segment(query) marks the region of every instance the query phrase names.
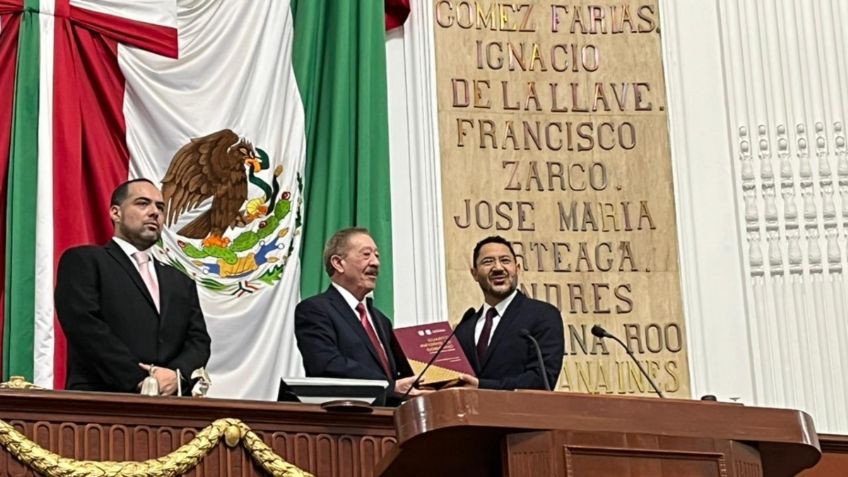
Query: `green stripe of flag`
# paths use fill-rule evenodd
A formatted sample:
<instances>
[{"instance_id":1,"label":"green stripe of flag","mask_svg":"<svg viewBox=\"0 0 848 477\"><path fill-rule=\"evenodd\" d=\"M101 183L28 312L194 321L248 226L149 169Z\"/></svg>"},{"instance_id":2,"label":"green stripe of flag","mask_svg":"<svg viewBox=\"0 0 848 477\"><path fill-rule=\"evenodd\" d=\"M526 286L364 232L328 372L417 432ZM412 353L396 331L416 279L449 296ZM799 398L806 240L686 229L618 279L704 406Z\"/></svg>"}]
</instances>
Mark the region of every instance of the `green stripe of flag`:
<instances>
[{"instance_id":1,"label":"green stripe of flag","mask_svg":"<svg viewBox=\"0 0 848 477\"><path fill-rule=\"evenodd\" d=\"M341 2L337 0L293 0L294 25L293 66L305 108L307 147L305 181L305 211L303 233L301 292L304 297L316 294L330 285L322 261L324 242L338 229L355 225L369 228L381 252L381 270L375 300L378 307L392 317L393 306L392 275L391 208L385 44L384 1L352 0Z\"/></svg>"},{"instance_id":2,"label":"green stripe of flag","mask_svg":"<svg viewBox=\"0 0 848 477\"><path fill-rule=\"evenodd\" d=\"M33 375L35 276L36 195L37 191L38 153L39 63L40 53L39 28L39 0L26 0L20 28L15 87L7 207L7 226L4 339L3 348L3 380L12 375L21 375L32 381Z\"/></svg>"}]
</instances>

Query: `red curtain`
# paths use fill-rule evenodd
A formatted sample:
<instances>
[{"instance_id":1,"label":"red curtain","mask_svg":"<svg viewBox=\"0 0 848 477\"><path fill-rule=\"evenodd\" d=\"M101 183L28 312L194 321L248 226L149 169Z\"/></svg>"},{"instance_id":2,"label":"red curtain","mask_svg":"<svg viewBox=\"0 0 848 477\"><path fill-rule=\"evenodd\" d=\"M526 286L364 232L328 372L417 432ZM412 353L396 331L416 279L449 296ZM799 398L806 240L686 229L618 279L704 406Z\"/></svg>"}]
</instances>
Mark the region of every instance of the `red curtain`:
<instances>
[{"instance_id":1,"label":"red curtain","mask_svg":"<svg viewBox=\"0 0 848 477\"><path fill-rule=\"evenodd\" d=\"M385 0L385 12L386 30L390 30L402 26L406 20L410 12L410 5L409 0Z\"/></svg>"}]
</instances>

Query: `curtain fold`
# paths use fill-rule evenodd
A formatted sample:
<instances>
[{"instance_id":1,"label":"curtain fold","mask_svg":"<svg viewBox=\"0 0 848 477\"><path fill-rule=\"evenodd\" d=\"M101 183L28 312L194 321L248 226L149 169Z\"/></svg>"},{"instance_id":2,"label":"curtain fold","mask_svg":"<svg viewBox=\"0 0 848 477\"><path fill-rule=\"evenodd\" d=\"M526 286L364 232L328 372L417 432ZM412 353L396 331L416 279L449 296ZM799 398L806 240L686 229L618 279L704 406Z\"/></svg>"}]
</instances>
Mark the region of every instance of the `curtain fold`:
<instances>
[{"instance_id":1,"label":"curtain fold","mask_svg":"<svg viewBox=\"0 0 848 477\"><path fill-rule=\"evenodd\" d=\"M0 93L12 97L11 129L7 159L8 163L8 173L5 190L2 195L6 197L5 222L5 259L3 368L5 377L12 375L32 376L33 336L35 279L34 240L35 232L36 188L38 157L37 128L39 100L39 58L40 54L38 0L26 0L18 28L18 44L14 62L15 66L14 88Z\"/></svg>"},{"instance_id":2,"label":"curtain fold","mask_svg":"<svg viewBox=\"0 0 848 477\"><path fill-rule=\"evenodd\" d=\"M177 51L176 29L118 17L106 13L74 7L70 0L28 0L24 3L0 0L0 12L5 12L0 27L0 115L12 129L0 132L0 168L4 219L4 317L3 376L22 375L42 386L64 387L66 343L53 316L52 284L58 259L69 247L87 243L105 243L113 234L107 211L112 188L127 178L129 158L123 114L124 79L118 64L118 43L173 57ZM46 337L53 341L46 346L33 341ZM45 173L53 182L38 181ZM48 263L39 263L37 257L48 257ZM48 368L39 373L38 366ZM87 3L96 7L97 1Z\"/></svg>"},{"instance_id":3,"label":"curtain fold","mask_svg":"<svg viewBox=\"0 0 848 477\"><path fill-rule=\"evenodd\" d=\"M0 46L0 217L0 250L5 253L6 243L6 214L7 190L5 186L8 182L9 154L12 132L12 122L14 98L16 63L22 4L5 0L0 0ZM5 330L5 286L1 286L0 291L0 330ZM5 260L0 260L0 276L5 280L5 273L6 269ZM6 361L3 355L6 353L0 353L0 370ZM13 8L17 8L16 13L11 13Z\"/></svg>"},{"instance_id":4,"label":"curtain fold","mask_svg":"<svg viewBox=\"0 0 848 477\"><path fill-rule=\"evenodd\" d=\"M391 213L385 42L385 12L382 3L364 0L300 0L292 5L295 18L294 68L305 109L307 146L305 186L305 221L303 236L301 292L304 297L317 294L331 283L324 271L322 256L324 243L336 230L351 226L364 226L370 230L380 250L382 264L375 299L377 306L389 315L393 315Z\"/></svg>"}]
</instances>

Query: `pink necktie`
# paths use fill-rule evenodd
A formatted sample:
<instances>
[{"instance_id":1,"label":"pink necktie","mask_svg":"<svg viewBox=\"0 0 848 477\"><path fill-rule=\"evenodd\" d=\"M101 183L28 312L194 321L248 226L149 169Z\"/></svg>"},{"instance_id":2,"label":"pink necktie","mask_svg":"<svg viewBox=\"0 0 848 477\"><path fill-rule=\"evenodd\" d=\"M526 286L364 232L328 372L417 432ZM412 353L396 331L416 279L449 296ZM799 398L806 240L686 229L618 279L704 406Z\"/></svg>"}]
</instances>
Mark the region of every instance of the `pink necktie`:
<instances>
[{"instance_id":1,"label":"pink necktie","mask_svg":"<svg viewBox=\"0 0 848 477\"><path fill-rule=\"evenodd\" d=\"M356 307L357 312L359 313L361 323L365 330L378 356L381 365L387 376L391 378L391 373L389 367L388 360L384 348L382 347L378 337L368 318L365 306L360 302Z\"/></svg>"},{"instance_id":2,"label":"pink necktie","mask_svg":"<svg viewBox=\"0 0 848 477\"><path fill-rule=\"evenodd\" d=\"M151 275L148 265L147 265L151 260L149 253L144 251L140 251L133 254L133 257L139 265L139 272L143 281L147 287L155 304L157 311L159 311L160 301L159 290L158 285Z\"/></svg>"}]
</instances>

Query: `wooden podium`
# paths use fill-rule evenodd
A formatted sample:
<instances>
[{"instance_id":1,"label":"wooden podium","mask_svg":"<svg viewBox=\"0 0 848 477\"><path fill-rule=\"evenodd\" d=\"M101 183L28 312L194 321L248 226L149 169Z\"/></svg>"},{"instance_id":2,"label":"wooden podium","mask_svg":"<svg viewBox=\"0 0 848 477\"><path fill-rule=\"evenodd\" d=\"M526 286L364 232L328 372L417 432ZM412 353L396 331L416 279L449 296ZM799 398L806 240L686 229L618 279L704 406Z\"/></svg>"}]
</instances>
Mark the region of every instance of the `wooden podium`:
<instances>
[{"instance_id":1,"label":"wooden podium","mask_svg":"<svg viewBox=\"0 0 848 477\"><path fill-rule=\"evenodd\" d=\"M217 399L201 399L60 391L2 390L0 394L0 418L39 445L64 457L92 461L141 461L166 455L192 439L216 418L237 418L244 422L277 454L293 464L317 476L370 477L376 464L395 444L392 408L378 408L368 414L342 414L329 412L316 405ZM208 477L265 477L269 475L255 463L243 446L230 447L219 442L205 457L200 464L186 475ZM32 476L36 475L0 446L0 476Z\"/></svg>"},{"instance_id":2,"label":"wooden podium","mask_svg":"<svg viewBox=\"0 0 848 477\"><path fill-rule=\"evenodd\" d=\"M602 476L653 477L776 477L791 476L816 464L821 454L812 419L805 413L792 410L745 407L741 405L700 401L582 395L530 391L510 392L475 390L446 390L407 402L395 412L398 445L377 464L377 475L384 477L446 475L468 477L484 476L539 477L553 476L598 477Z\"/></svg>"},{"instance_id":3,"label":"wooden podium","mask_svg":"<svg viewBox=\"0 0 848 477\"><path fill-rule=\"evenodd\" d=\"M446 390L411 400L395 410L380 407L367 414L329 412L316 405L212 399L161 398L116 394L0 390L0 418L42 447L70 459L99 461L140 461L166 455L197 436L198 432L217 418L239 418L280 457L318 477L425 476L477 476L676 477L727 476L731 477L790 476L816 463L820 457L819 444L810 417L799 411L757 408L710 402L611 397L564 393ZM209 450L187 476L267 476L243 446L229 447L222 443ZM0 475L33 475L32 471L0 446Z\"/></svg>"}]
</instances>

